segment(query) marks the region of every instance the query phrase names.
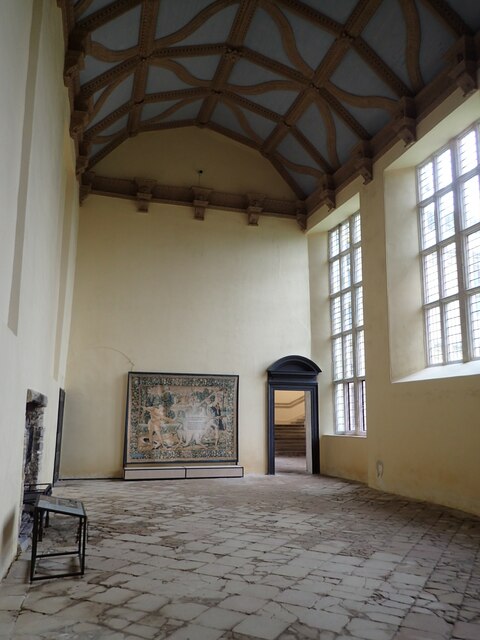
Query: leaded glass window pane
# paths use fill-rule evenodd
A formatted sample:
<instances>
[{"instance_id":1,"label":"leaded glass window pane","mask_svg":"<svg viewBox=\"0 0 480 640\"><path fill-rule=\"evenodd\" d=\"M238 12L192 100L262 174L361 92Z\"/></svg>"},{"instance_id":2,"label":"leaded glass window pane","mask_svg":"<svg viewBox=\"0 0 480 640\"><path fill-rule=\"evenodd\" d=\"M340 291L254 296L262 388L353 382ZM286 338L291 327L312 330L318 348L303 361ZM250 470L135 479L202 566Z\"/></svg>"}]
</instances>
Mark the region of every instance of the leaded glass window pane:
<instances>
[{"instance_id":1,"label":"leaded glass window pane","mask_svg":"<svg viewBox=\"0 0 480 640\"><path fill-rule=\"evenodd\" d=\"M360 214L355 214L329 232L330 299L331 327L332 331L333 387L335 419L335 429L337 433L364 434L366 426L365 389L365 360L363 316L362 258L361 242L361 223Z\"/></svg>"},{"instance_id":2,"label":"leaded glass window pane","mask_svg":"<svg viewBox=\"0 0 480 640\"><path fill-rule=\"evenodd\" d=\"M425 323L427 359L427 365L440 365L480 358L478 301L480 294L480 202L479 127L478 123L417 168L419 201L418 206L420 241L423 278L423 300Z\"/></svg>"}]
</instances>

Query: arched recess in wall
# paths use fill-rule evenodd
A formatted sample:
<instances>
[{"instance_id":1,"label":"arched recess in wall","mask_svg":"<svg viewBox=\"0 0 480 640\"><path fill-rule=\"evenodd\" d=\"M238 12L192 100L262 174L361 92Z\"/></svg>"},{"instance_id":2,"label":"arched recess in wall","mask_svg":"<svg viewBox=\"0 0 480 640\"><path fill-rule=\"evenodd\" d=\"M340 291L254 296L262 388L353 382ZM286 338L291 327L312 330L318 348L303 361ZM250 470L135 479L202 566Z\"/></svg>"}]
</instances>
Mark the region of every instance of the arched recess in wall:
<instances>
[{"instance_id":1,"label":"arched recess in wall","mask_svg":"<svg viewBox=\"0 0 480 640\"><path fill-rule=\"evenodd\" d=\"M310 414L310 427L307 439L308 455L311 451L311 473L320 474L318 406L318 386L317 377L321 370L315 362L303 356L289 355L278 360L267 369L268 379L268 396L267 400L268 414L267 420L268 424L268 474L275 474L275 391L285 390L306 391L305 397L309 399L307 410Z\"/></svg>"}]
</instances>

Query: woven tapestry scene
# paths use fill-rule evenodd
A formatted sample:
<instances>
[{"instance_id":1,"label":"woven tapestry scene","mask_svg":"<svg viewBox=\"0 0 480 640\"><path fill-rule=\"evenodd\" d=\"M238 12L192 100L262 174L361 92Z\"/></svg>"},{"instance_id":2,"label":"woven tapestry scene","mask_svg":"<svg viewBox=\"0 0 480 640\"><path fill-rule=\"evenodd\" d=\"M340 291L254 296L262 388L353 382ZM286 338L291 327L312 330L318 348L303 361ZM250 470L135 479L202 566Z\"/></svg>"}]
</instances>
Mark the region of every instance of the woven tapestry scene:
<instances>
[{"instance_id":1,"label":"woven tapestry scene","mask_svg":"<svg viewBox=\"0 0 480 640\"><path fill-rule=\"evenodd\" d=\"M125 464L138 463L165 463L172 464L216 462L237 462L238 390L238 376L185 374L145 373L130 373L128 383L125 448Z\"/></svg>"}]
</instances>

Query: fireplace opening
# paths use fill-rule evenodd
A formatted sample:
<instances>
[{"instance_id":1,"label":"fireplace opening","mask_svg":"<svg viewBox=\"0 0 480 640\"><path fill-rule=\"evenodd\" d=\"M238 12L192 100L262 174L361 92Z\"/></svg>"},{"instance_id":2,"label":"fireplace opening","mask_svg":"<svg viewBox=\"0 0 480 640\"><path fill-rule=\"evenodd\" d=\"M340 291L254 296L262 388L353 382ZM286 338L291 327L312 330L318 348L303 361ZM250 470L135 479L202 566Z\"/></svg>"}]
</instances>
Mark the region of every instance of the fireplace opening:
<instances>
[{"instance_id":1,"label":"fireplace opening","mask_svg":"<svg viewBox=\"0 0 480 640\"><path fill-rule=\"evenodd\" d=\"M31 537L33 522L32 512L37 493L51 492L51 485L47 484L43 485L39 484L40 471L43 460L44 432L44 412L48 402L47 397L40 393L30 389L27 391L26 404L23 461L23 468L22 513L19 534L19 545L23 550L28 547Z\"/></svg>"}]
</instances>

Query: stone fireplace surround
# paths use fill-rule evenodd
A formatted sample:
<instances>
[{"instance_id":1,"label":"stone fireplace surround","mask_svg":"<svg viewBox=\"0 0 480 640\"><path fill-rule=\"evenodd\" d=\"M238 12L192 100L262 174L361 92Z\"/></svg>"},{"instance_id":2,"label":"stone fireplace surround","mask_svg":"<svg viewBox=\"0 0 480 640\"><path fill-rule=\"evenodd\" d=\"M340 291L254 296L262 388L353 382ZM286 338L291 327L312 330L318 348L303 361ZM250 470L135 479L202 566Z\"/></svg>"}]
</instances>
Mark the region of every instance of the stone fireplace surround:
<instances>
[{"instance_id":1,"label":"stone fireplace surround","mask_svg":"<svg viewBox=\"0 0 480 640\"><path fill-rule=\"evenodd\" d=\"M23 464L24 473L21 500L23 505L24 486L38 483L40 470L43 456L44 436L44 411L48 403L47 397L39 392L28 389L26 399ZM33 523L32 515L23 509L20 525L19 534L19 544L22 549L27 548L30 540Z\"/></svg>"}]
</instances>

